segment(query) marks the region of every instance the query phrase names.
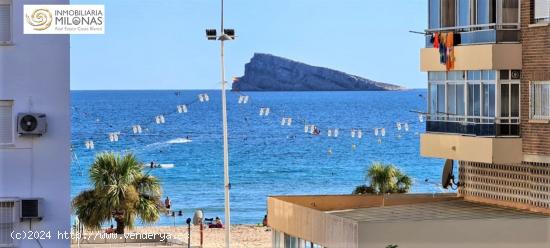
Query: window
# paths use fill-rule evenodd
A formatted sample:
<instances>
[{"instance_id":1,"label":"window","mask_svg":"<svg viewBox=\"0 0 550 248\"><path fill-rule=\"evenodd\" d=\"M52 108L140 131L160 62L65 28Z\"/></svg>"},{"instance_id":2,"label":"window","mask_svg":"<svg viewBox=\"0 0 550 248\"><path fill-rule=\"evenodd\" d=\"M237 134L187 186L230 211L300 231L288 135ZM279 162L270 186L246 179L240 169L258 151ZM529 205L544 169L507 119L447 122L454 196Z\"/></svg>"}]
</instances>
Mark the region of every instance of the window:
<instances>
[{"instance_id":1,"label":"window","mask_svg":"<svg viewBox=\"0 0 550 248\"><path fill-rule=\"evenodd\" d=\"M535 18L534 18L536 23L541 23L546 22L547 24L550 20L550 0L536 0L534 1L535 7L534 5L535 13Z\"/></svg>"},{"instance_id":2,"label":"window","mask_svg":"<svg viewBox=\"0 0 550 248\"><path fill-rule=\"evenodd\" d=\"M495 21L495 15L494 11L495 7L494 4L494 0L477 0L476 3L477 16L476 20L476 24L480 25L483 24L487 24L494 23Z\"/></svg>"},{"instance_id":3,"label":"window","mask_svg":"<svg viewBox=\"0 0 550 248\"><path fill-rule=\"evenodd\" d=\"M520 71L512 71L512 73L508 70L501 70L500 73L500 116L504 118L515 118L519 122L520 88L520 84L519 77Z\"/></svg>"},{"instance_id":4,"label":"window","mask_svg":"<svg viewBox=\"0 0 550 248\"><path fill-rule=\"evenodd\" d=\"M298 248L298 239L292 236L285 234L284 235L284 248Z\"/></svg>"},{"instance_id":5,"label":"window","mask_svg":"<svg viewBox=\"0 0 550 248\"><path fill-rule=\"evenodd\" d=\"M550 120L550 81L546 82L532 82L530 92L531 99L530 114L531 119Z\"/></svg>"},{"instance_id":6,"label":"window","mask_svg":"<svg viewBox=\"0 0 550 248\"><path fill-rule=\"evenodd\" d=\"M470 0L458 0L458 5L459 3L458 10L458 26L464 27L465 26L469 26L470 24Z\"/></svg>"},{"instance_id":7,"label":"window","mask_svg":"<svg viewBox=\"0 0 550 248\"><path fill-rule=\"evenodd\" d=\"M501 12L500 15L500 23L505 24L512 24L519 23L519 0L502 0L498 2L501 4L501 8L499 8Z\"/></svg>"},{"instance_id":8,"label":"window","mask_svg":"<svg viewBox=\"0 0 550 248\"><path fill-rule=\"evenodd\" d=\"M12 122L13 124L13 117L12 111L13 105L13 101L9 100L0 100L0 145L12 144L13 142L13 131L14 133Z\"/></svg>"},{"instance_id":9,"label":"window","mask_svg":"<svg viewBox=\"0 0 550 248\"><path fill-rule=\"evenodd\" d=\"M0 0L0 45L12 43L11 42L11 0Z\"/></svg>"},{"instance_id":10,"label":"window","mask_svg":"<svg viewBox=\"0 0 550 248\"><path fill-rule=\"evenodd\" d=\"M435 29L440 28L440 0L429 0L429 29Z\"/></svg>"},{"instance_id":11,"label":"window","mask_svg":"<svg viewBox=\"0 0 550 248\"><path fill-rule=\"evenodd\" d=\"M442 28L449 27L455 27L456 25L456 1L454 0L446 0L441 2L441 26Z\"/></svg>"}]
</instances>

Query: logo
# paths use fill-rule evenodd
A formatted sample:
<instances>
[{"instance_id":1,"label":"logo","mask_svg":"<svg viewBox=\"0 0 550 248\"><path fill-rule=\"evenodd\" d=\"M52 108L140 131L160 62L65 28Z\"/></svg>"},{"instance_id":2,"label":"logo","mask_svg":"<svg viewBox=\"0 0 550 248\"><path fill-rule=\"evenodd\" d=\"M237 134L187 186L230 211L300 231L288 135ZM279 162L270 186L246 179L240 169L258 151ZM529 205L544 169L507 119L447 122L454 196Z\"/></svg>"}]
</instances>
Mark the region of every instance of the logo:
<instances>
[{"instance_id":1,"label":"logo","mask_svg":"<svg viewBox=\"0 0 550 248\"><path fill-rule=\"evenodd\" d=\"M29 15L25 15L27 23L32 26L34 30L38 30L39 31L47 29L51 26L52 20L52 16L51 12L47 9L35 9L29 17Z\"/></svg>"},{"instance_id":2,"label":"logo","mask_svg":"<svg viewBox=\"0 0 550 248\"><path fill-rule=\"evenodd\" d=\"M105 26L105 14L104 5L24 5L24 34L104 34Z\"/></svg>"}]
</instances>

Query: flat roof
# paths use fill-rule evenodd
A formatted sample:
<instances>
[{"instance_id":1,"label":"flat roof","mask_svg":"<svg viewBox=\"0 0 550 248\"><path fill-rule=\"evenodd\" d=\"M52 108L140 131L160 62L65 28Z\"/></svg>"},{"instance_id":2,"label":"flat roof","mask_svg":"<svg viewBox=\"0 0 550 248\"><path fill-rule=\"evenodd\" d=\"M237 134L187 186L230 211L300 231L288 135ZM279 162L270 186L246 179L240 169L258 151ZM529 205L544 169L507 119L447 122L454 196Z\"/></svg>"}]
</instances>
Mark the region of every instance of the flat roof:
<instances>
[{"instance_id":1,"label":"flat roof","mask_svg":"<svg viewBox=\"0 0 550 248\"><path fill-rule=\"evenodd\" d=\"M330 211L325 211L325 213L360 222L384 223L389 222L418 221L443 220L471 220L482 219L486 220L491 219L537 219L546 218L550 219L550 216L542 214L493 206L459 200L449 201L411 204L392 206L364 208Z\"/></svg>"}]
</instances>

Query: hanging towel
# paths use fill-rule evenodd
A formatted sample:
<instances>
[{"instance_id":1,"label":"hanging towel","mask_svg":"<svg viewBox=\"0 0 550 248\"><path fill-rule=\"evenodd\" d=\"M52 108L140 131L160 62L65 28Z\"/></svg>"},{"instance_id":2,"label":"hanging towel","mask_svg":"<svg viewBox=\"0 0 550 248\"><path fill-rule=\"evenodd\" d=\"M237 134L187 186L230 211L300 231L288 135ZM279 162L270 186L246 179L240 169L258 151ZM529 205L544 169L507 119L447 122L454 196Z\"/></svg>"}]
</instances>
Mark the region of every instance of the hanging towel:
<instances>
[{"instance_id":1,"label":"hanging towel","mask_svg":"<svg viewBox=\"0 0 550 248\"><path fill-rule=\"evenodd\" d=\"M446 35L444 34L440 34L439 37L440 46L439 44L440 63L442 64L446 64L447 59L447 55L446 42Z\"/></svg>"},{"instance_id":2,"label":"hanging towel","mask_svg":"<svg viewBox=\"0 0 550 248\"><path fill-rule=\"evenodd\" d=\"M452 70L454 67L454 58L455 60L454 53L454 34L453 32L449 32L448 34L447 32L446 43L445 43L447 50L446 48L447 52L446 67L447 71Z\"/></svg>"},{"instance_id":3,"label":"hanging towel","mask_svg":"<svg viewBox=\"0 0 550 248\"><path fill-rule=\"evenodd\" d=\"M433 43L433 47L435 48L439 48L440 44L439 37L439 33L436 32L432 34L432 39L434 40Z\"/></svg>"}]
</instances>

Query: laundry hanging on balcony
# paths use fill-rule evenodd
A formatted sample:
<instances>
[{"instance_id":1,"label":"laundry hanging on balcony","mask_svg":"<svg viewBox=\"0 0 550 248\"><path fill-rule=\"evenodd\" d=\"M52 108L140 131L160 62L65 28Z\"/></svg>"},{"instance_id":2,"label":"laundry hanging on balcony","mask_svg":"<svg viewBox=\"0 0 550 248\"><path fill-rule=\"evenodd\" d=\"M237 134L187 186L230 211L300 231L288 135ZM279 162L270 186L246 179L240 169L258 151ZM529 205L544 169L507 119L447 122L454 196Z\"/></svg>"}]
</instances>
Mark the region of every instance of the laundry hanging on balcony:
<instances>
[{"instance_id":1,"label":"laundry hanging on balcony","mask_svg":"<svg viewBox=\"0 0 550 248\"><path fill-rule=\"evenodd\" d=\"M433 47L435 48L439 48L440 44L440 41L439 34L440 33L436 32L432 34L431 41L433 43Z\"/></svg>"},{"instance_id":2,"label":"laundry hanging on balcony","mask_svg":"<svg viewBox=\"0 0 550 248\"><path fill-rule=\"evenodd\" d=\"M454 69L455 56L454 55L454 44L455 46L454 39L454 34L453 32L449 32L448 34L447 32L446 42L447 56L446 63L446 67L447 71Z\"/></svg>"},{"instance_id":3,"label":"laundry hanging on balcony","mask_svg":"<svg viewBox=\"0 0 550 248\"><path fill-rule=\"evenodd\" d=\"M444 65L447 71L454 69L455 58L454 54L455 38L455 32L448 32L446 33L439 33L441 34L434 33L435 36L434 41L434 48L437 48L439 51L440 59L440 63Z\"/></svg>"}]
</instances>

